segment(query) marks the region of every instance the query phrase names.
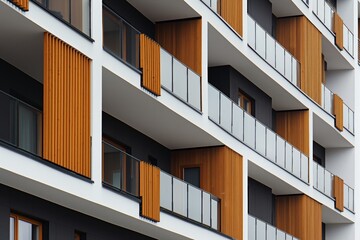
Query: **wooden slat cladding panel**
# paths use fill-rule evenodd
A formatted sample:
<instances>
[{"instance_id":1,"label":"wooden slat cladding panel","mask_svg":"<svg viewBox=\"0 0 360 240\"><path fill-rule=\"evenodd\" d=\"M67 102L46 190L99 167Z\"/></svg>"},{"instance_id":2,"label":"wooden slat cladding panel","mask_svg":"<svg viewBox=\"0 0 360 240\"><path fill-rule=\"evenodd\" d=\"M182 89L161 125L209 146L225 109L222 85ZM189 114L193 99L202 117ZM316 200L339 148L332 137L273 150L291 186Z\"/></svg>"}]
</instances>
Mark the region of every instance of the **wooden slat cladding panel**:
<instances>
[{"instance_id":1,"label":"wooden slat cladding panel","mask_svg":"<svg viewBox=\"0 0 360 240\"><path fill-rule=\"evenodd\" d=\"M183 171L184 167L200 166L200 187L206 191L220 198L221 216L221 224L220 228L222 233L229 235L236 239L242 239L243 231L243 220L242 222L243 211L242 207L243 203L243 179L242 156L233 151L227 147L211 147L207 148L201 148L173 151L171 164L172 174L180 178L183 178Z\"/></svg>"},{"instance_id":2,"label":"wooden slat cladding panel","mask_svg":"<svg viewBox=\"0 0 360 240\"><path fill-rule=\"evenodd\" d=\"M142 200L141 205L141 215L146 218L156 222L160 222L160 169L145 162L141 161L140 164L140 196Z\"/></svg>"},{"instance_id":3,"label":"wooden slat cladding panel","mask_svg":"<svg viewBox=\"0 0 360 240\"><path fill-rule=\"evenodd\" d=\"M334 28L333 30L335 34L335 45L341 50L343 50L343 21L336 11L334 14Z\"/></svg>"},{"instance_id":4,"label":"wooden slat cladding panel","mask_svg":"<svg viewBox=\"0 0 360 240\"><path fill-rule=\"evenodd\" d=\"M44 33L44 83L43 136L43 157L48 160L56 164L82 175L90 178L90 168L91 164L90 153L90 60L81 53L49 33Z\"/></svg>"},{"instance_id":5,"label":"wooden slat cladding panel","mask_svg":"<svg viewBox=\"0 0 360 240\"><path fill-rule=\"evenodd\" d=\"M343 131L343 101L338 95L334 94L333 97L333 113L335 117L335 126L339 131Z\"/></svg>"},{"instance_id":6,"label":"wooden slat cladding panel","mask_svg":"<svg viewBox=\"0 0 360 240\"><path fill-rule=\"evenodd\" d=\"M322 35L310 21L304 16L296 17L279 18L277 22L276 33L276 38L300 63L301 74L300 83L301 89L316 102L321 105L321 95L322 71L323 67L322 58Z\"/></svg>"},{"instance_id":7,"label":"wooden slat cladding panel","mask_svg":"<svg viewBox=\"0 0 360 240\"><path fill-rule=\"evenodd\" d=\"M161 91L160 66L160 46L150 38L143 34L140 34L140 68L142 68L142 87L148 90L154 94L160 97Z\"/></svg>"},{"instance_id":8,"label":"wooden slat cladding panel","mask_svg":"<svg viewBox=\"0 0 360 240\"><path fill-rule=\"evenodd\" d=\"M322 205L309 197L305 195L292 195L290 196L277 196L275 200L276 214L276 227L302 240L322 240Z\"/></svg>"},{"instance_id":9,"label":"wooden slat cladding panel","mask_svg":"<svg viewBox=\"0 0 360 240\"><path fill-rule=\"evenodd\" d=\"M276 132L287 141L295 147L309 157L309 110L300 110L298 111L290 111L276 112Z\"/></svg>"},{"instance_id":10,"label":"wooden slat cladding panel","mask_svg":"<svg viewBox=\"0 0 360 240\"><path fill-rule=\"evenodd\" d=\"M340 177L336 176L335 175L333 179L334 183L333 195L335 199L335 208L342 212L344 211L344 181Z\"/></svg>"},{"instance_id":11,"label":"wooden slat cladding panel","mask_svg":"<svg viewBox=\"0 0 360 240\"><path fill-rule=\"evenodd\" d=\"M24 11L28 11L29 9L29 0L10 0L10 2L11 2Z\"/></svg>"},{"instance_id":12,"label":"wooden slat cladding panel","mask_svg":"<svg viewBox=\"0 0 360 240\"><path fill-rule=\"evenodd\" d=\"M243 5L242 0L221 0L220 3L220 9L222 18L228 22L231 27L241 36L243 36L243 22L242 18L243 16L242 3Z\"/></svg>"},{"instance_id":13,"label":"wooden slat cladding panel","mask_svg":"<svg viewBox=\"0 0 360 240\"><path fill-rule=\"evenodd\" d=\"M180 61L186 65L196 73L201 76L202 72L201 49L201 19L197 18L195 19L187 19L174 21L162 22L158 22L155 27L156 33L156 41L166 50L174 56Z\"/></svg>"}]
</instances>

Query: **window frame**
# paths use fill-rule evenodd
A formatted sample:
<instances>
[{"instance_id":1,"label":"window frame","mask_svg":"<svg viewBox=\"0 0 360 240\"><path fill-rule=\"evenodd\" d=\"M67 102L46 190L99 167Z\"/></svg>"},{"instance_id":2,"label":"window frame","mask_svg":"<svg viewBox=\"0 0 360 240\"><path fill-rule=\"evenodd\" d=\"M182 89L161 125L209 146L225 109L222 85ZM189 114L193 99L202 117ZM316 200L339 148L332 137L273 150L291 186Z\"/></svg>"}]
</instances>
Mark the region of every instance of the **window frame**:
<instances>
[{"instance_id":1,"label":"window frame","mask_svg":"<svg viewBox=\"0 0 360 240\"><path fill-rule=\"evenodd\" d=\"M244 111L253 116L255 116L255 100L252 98L247 94L243 91L239 89L238 94L238 103L237 101L238 106L244 110ZM250 112L245 109L245 99L249 104L250 102Z\"/></svg>"},{"instance_id":2,"label":"window frame","mask_svg":"<svg viewBox=\"0 0 360 240\"><path fill-rule=\"evenodd\" d=\"M29 223L38 227L39 234L38 239L39 240L43 240L43 227L41 222L25 216L13 213L10 213L9 220L9 228L10 226L10 219L13 218L14 220L14 239L17 240L18 240L18 233L19 221L21 221ZM11 230L10 228L9 231Z\"/></svg>"}]
</instances>

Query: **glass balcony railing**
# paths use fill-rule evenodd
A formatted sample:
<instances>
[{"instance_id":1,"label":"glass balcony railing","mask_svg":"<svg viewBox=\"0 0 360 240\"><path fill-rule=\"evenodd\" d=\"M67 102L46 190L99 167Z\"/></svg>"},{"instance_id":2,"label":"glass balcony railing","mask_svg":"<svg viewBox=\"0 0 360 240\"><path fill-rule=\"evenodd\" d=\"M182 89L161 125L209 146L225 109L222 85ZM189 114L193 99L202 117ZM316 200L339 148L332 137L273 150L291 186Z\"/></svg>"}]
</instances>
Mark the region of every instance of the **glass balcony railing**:
<instances>
[{"instance_id":1,"label":"glass balcony railing","mask_svg":"<svg viewBox=\"0 0 360 240\"><path fill-rule=\"evenodd\" d=\"M331 198L333 198L333 179L334 175L328 171L323 167L315 162L313 162L313 172L314 184L314 188L318 190L324 194Z\"/></svg>"},{"instance_id":2,"label":"glass balcony railing","mask_svg":"<svg viewBox=\"0 0 360 240\"><path fill-rule=\"evenodd\" d=\"M139 49L139 39L140 33L134 28L110 9L104 5L103 8L103 46L106 51L130 65L138 69L139 67L140 52Z\"/></svg>"},{"instance_id":3,"label":"glass balcony railing","mask_svg":"<svg viewBox=\"0 0 360 240\"><path fill-rule=\"evenodd\" d=\"M214 229L219 231L220 219L220 202L218 198L204 191L170 175L161 170L160 175L160 206L165 209Z\"/></svg>"},{"instance_id":4,"label":"glass balcony railing","mask_svg":"<svg viewBox=\"0 0 360 240\"><path fill-rule=\"evenodd\" d=\"M200 0L204 3L212 9L212 10L220 15L220 1L222 0Z\"/></svg>"},{"instance_id":5,"label":"glass balcony railing","mask_svg":"<svg viewBox=\"0 0 360 240\"><path fill-rule=\"evenodd\" d=\"M275 69L290 82L295 86L300 87L300 63L279 43L248 15L248 43L251 48L270 65Z\"/></svg>"},{"instance_id":6,"label":"glass balcony railing","mask_svg":"<svg viewBox=\"0 0 360 240\"><path fill-rule=\"evenodd\" d=\"M350 187L346 184L344 182L344 207L350 211L354 212L354 189Z\"/></svg>"},{"instance_id":7,"label":"glass balcony railing","mask_svg":"<svg viewBox=\"0 0 360 240\"><path fill-rule=\"evenodd\" d=\"M333 32L334 16L335 10L324 0L316 0L316 3L314 12L316 15L320 20L328 29L329 31Z\"/></svg>"},{"instance_id":8,"label":"glass balcony railing","mask_svg":"<svg viewBox=\"0 0 360 240\"><path fill-rule=\"evenodd\" d=\"M322 84L322 103L321 107L327 112L333 116L333 99L334 93ZM354 113L344 102L343 104L343 125L350 133L354 134Z\"/></svg>"},{"instance_id":9,"label":"glass balcony railing","mask_svg":"<svg viewBox=\"0 0 360 240\"><path fill-rule=\"evenodd\" d=\"M128 193L134 196L139 196L139 172L140 160L139 160L113 145L103 140L103 182L108 185L117 189Z\"/></svg>"},{"instance_id":10,"label":"glass balcony railing","mask_svg":"<svg viewBox=\"0 0 360 240\"><path fill-rule=\"evenodd\" d=\"M248 215L248 240L298 240L298 238L294 237L291 235L265 222L250 215Z\"/></svg>"},{"instance_id":11,"label":"glass balcony railing","mask_svg":"<svg viewBox=\"0 0 360 240\"><path fill-rule=\"evenodd\" d=\"M91 27L90 20L90 0L32 0L37 3L47 10L52 14L58 18L68 23L88 36L90 36L90 30L91 32L90 25Z\"/></svg>"},{"instance_id":12,"label":"glass balcony railing","mask_svg":"<svg viewBox=\"0 0 360 240\"><path fill-rule=\"evenodd\" d=\"M208 97L209 101L209 119L218 125L237 139L280 167L289 172L306 183L308 182L308 157L302 153L282 138L245 111L220 91L211 85L209 83L209 93Z\"/></svg>"},{"instance_id":13,"label":"glass balcony railing","mask_svg":"<svg viewBox=\"0 0 360 240\"><path fill-rule=\"evenodd\" d=\"M176 96L187 103L194 108L199 111L201 111L201 77L182 63L169 53L165 50L161 48L160 53L160 59L161 63L160 66L160 70L161 84L163 88L169 91Z\"/></svg>"},{"instance_id":14,"label":"glass balcony railing","mask_svg":"<svg viewBox=\"0 0 360 240\"><path fill-rule=\"evenodd\" d=\"M0 121L1 125L0 132L0 138L1 140L17 147L24 150L32 153L39 156L42 156L42 115L41 111L17 99L12 96L0 91L0 112L1 110Z\"/></svg>"},{"instance_id":15,"label":"glass balcony railing","mask_svg":"<svg viewBox=\"0 0 360 240\"><path fill-rule=\"evenodd\" d=\"M344 23L343 28L343 45L345 50L353 57L354 55L354 37L353 33L349 30L347 26Z\"/></svg>"}]
</instances>

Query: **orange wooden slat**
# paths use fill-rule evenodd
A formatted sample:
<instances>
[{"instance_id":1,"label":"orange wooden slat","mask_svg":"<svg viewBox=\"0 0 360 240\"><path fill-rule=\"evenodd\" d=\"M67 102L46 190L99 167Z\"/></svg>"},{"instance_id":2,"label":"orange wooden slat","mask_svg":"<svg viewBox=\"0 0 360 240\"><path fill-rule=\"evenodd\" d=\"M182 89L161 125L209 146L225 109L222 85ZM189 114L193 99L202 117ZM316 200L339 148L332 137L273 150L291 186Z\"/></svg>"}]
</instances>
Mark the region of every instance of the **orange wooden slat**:
<instances>
[{"instance_id":1,"label":"orange wooden slat","mask_svg":"<svg viewBox=\"0 0 360 240\"><path fill-rule=\"evenodd\" d=\"M334 176L333 181L334 188L333 189L333 196L335 200L335 208L342 212L344 211L344 180L337 176Z\"/></svg>"},{"instance_id":2,"label":"orange wooden slat","mask_svg":"<svg viewBox=\"0 0 360 240\"><path fill-rule=\"evenodd\" d=\"M221 14L220 14L229 24L240 36L243 36L243 28L242 24L243 24L242 18L243 16L242 3L243 5L242 0L224 0L220 1L220 8Z\"/></svg>"},{"instance_id":3,"label":"orange wooden slat","mask_svg":"<svg viewBox=\"0 0 360 240\"><path fill-rule=\"evenodd\" d=\"M343 50L343 21L336 11L334 14L334 28L333 30L335 34L335 45L341 50Z\"/></svg>"},{"instance_id":4,"label":"orange wooden slat","mask_svg":"<svg viewBox=\"0 0 360 240\"><path fill-rule=\"evenodd\" d=\"M338 95L334 94L333 97L333 113L335 117L335 126L339 131L343 131L343 101Z\"/></svg>"}]
</instances>

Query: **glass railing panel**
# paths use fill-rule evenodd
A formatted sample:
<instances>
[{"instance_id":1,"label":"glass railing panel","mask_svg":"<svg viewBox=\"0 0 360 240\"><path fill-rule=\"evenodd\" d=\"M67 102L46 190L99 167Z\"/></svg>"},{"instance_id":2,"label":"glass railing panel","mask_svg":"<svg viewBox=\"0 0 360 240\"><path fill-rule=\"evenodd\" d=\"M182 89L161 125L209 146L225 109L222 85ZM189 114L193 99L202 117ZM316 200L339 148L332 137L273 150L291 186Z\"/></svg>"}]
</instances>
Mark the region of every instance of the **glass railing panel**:
<instances>
[{"instance_id":1,"label":"glass railing panel","mask_svg":"<svg viewBox=\"0 0 360 240\"><path fill-rule=\"evenodd\" d=\"M249 215L248 218L248 240L256 240L256 219L253 217Z\"/></svg>"},{"instance_id":2,"label":"glass railing panel","mask_svg":"<svg viewBox=\"0 0 360 240\"><path fill-rule=\"evenodd\" d=\"M248 44L252 49L256 50L255 41L256 43L256 32L255 34L256 23L252 18L248 18Z\"/></svg>"},{"instance_id":3,"label":"glass railing panel","mask_svg":"<svg viewBox=\"0 0 360 240\"><path fill-rule=\"evenodd\" d=\"M309 169L308 171L309 167L309 164L308 157L302 153L301 154L301 178L303 181L308 182L308 178L309 172L308 173Z\"/></svg>"},{"instance_id":4,"label":"glass railing panel","mask_svg":"<svg viewBox=\"0 0 360 240\"><path fill-rule=\"evenodd\" d=\"M267 233L266 236L266 240L276 240L276 229L275 227L268 224L267 225L267 230L266 228Z\"/></svg>"},{"instance_id":5,"label":"glass railing panel","mask_svg":"<svg viewBox=\"0 0 360 240\"><path fill-rule=\"evenodd\" d=\"M266 127L258 121L256 121L256 151L263 155L264 156L266 152Z\"/></svg>"},{"instance_id":6,"label":"glass railing panel","mask_svg":"<svg viewBox=\"0 0 360 240\"><path fill-rule=\"evenodd\" d=\"M202 223L208 226L212 225L211 224L211 206L210 202L211 204L210 198L211 200L210 194L203 192L203 216Z\"/></svg>"},{"instance_id":7,"label":"glass railing panel","mask_svg":"<svg viewBox=\"0 0 360 240\"><path fill-rule=\"evenodd\" d=\"M187 75L187 70L186 66L176 59L173 58L173 93L182 99L186 100L187 98L187 81L186 83Z\"/></svg>"},{"instance_id":8,"label":"glass railing panel","mask_svg":"<svg viewBox=\"0 0 360 240\"><path fill-rule=\"evenodd\" d=\"M285 144L285 169L286 169L290 172L292 172L292 145L287 142Z\"/></svg>"},{"instance_id":9,"label":"glass railing panel","mask_svg":"<svg viewBox=\"0 0 360 240\"><path fill-rule=\"evenodd\" d=\"M217 231L218 227L218 201L217 201L213 199L211 199L211 228L216 229Z\"/></svg>"},{"instance_id":10,"label":"glass railing panel","mask_svg":"<svg viewBox=\"0 0 360 240\"><path fill-rule=\"evenodd\" d=\"M276 56L276 69L280 74L284 75L285 69L285 63L284 65L285 57L285 51L283 47L278 43L276 42L275 48Z\"/></svg>"},{"instance_id":11,"label":"glass railing panel","mask_svg":"<svg viewBox=\"0 0 360 240\"><path fill-rule=\"evenodd\" d=\"M332 114L332 93L329 89L324 86L324 105L323 103L325 111L331 114Z\"/></svg>"},{"instance_id":12,"label":"glass railing panel","mask_svg":"<svg viewBox=\"0 0 360 240\"><path fill-rule=\"evenodd\" d=\"M269 35L267 35L266 40L266 60L271 66L275 68L275 44L276 42L274 38Z\"/></svg>"},{"instance_id":13,"label":"glass railing panel","mask_svg":"<svg viewBox=\"0 0 360 240\"><path fill-rule=\"evenodd\" d=\"M316 13L319 18L322 22L324 22L325 12L325 1L323 0L317 0L317 7L316 11L317 9Z\"/></svg>"},{"instance_id":14,"label":"glass railing panel","mask_svg":"<svg viewBox=\"0 0 360 240\"><path fill-rule=\"evenodd\" d=\"M344 190L343 188L344 192L344 207L349 208L349 188L345 183L344 185Z\"/></svg>"},{"instance_id":15,"label":"glass railing panel","mask_svg":"<svg viewBox=\"0 0 360 240\"><path fill-rule=\"evenodd\" d=\"M209 99L208 111L209 117L210 119L218 124L220 124L220 92L212 86L210 84L208 87L208 101Z\"/></svg>"},{"instance_id":16,"label":"glass railing panel","mask_svg":"<svg viewBox=\"0 0 360 240\"><path fill-rule=\"evenodd\" d=\"M327 4L325 4L324 7L324 23L326 27L330 30L332 30L332 25L333 11L329 5Z\"/></svg>"},{"instance_id":17,"label":"glass railing panel","mask_svg":"<svg viewBox=\"0 0 360 240\"><path fill-rule=\"evenodd\" d=\"M266 157L273 162L275 162L276 142L276 134L270 130L268 129L267 128L266 135Z\"/></svg>"},{"instance_id":18,"label":"glass railing panel","mask_svg":"<svg viewBox=\"0 0 360 240\"><path fill-rule=\"evenodd\" d=\"M255 119L251 116L248 114L244 112L244 143L251 147L251 148L255 149Z\"/></svg>"},{"instance_id":19,"label":"glass railing panel","mask_svg":"<svg viewBox=\"0 0 360 240\"><path fill-rule=\"evenodd\" d=\"M167 174L162 171L160 171L160 206L168 210L172 211L172 177L168 174Z\"/></svg>"},{"instance_id":20,"label":"glass railing panel","mask_svg":"<svg viewBox=\"0 0 360 240\"><path fill-rule=\"evenodd\" d=\"M349 48L349 33L345 25L343 25L343 46L347 51Z\"/></svg>"},{"instance_id":21,"label":"glass railing panel","mask_svg":"<svg viewBox=\"0 0 360 240\"><path fill-rule=\"evenodd\" d=\"M277 230L277 240L286 240L286 233L278 229Z\"/></svg>"},{"instance_id":22,"label":"glass railing panel","mask_svg":"<svg viewBox=\"0 0 360 240\"><path fill-rule=\"evenodd\" d=\"M173 210L174 212L186 217L187 215L187 184L177 179L173 178Z\"/></svg>"},{"instance_id":23,"label":"glass railing panel","mask_svg":"<svg viewBox=\"0 0 360 240\"><path fill-rule=\"evenodd\" d=\"M285 142L281 137L277 136L276 141L276 163L283 168L285 168Z\"/></svg>"},{"instance_id":24,"label":"glass railing panel","mask_svg":"<svg viewBox=\"0 0 360 240\"><path fill-rule=\"evenodd\" d=\"M348 129L349 123L349 109L344 103L343 105L343 126Z\"/></svg>"},{"instance_id":25,"label":"glass railing panel","mask_svg":"<svg viewBox=\"0 0 360 240\"><path fill-rule=\"evenodd\" d=\"M187 187L189 188L188 191L189 196L188 197L188 210L189 218L194 220L198 222L201 222L201 190L198 189L190 185Z\"/></svg>"},{"instance_id":26,"label":"glass railing panel","mask_svg":"<svg viewBox=\"0 0 360 240\"><path fill-rule=\"evenodd\" d=\"M232 109L233 113L233 119L232 132L235 137L240 140L243 141L244 133L244 111L239 107L235 107L234 105Z\"/></svg>"},{"instance_id":27,"label":"glass railing panel","mask_svg":"<svg viewBox=\"0 0 360 240\"><path fill-rule=\"evenodd\" d=\"M291 64L292 64L291 82L295 85L299 87L299 85L297 81L298 81L298 73L299 75L298 71L300 70L299 65L299 63L295 60L292 58Z\"/></svg>"},{"instance_id":28,"label":"glass railing panel","mask_svg":"<svg viewBox=\"0 0 360 240\"><path fill-rule=\"evenodd\" d=\"M291 60L292 62L292 57L286 50L285 52L285 72L284 74L286 79L287 79L291 81L292 71L291 73L292 69L292 67Z\"/></svg>"},{"instance_id":29,"label":"glass railing panel","mask_svg":"<svg viewBox=\"0 0 360 240\"><path fill-rule=\"evenodd\" d=\"M318 165L317 163L313 161L313 179L314 183L313 181L314 188L318 189Z\"/></svg>"},{"instance_id":30,"label":"glass railing panel","mask_svg":"<svg viewBox=\"0 0 360 240\"><path fill-rule=\"evenodd\" d=\"M349 119L348 130L352 133L354 133L354 113L350 108L349 110L349 114L348 121Z\"/></svg>"},{"instance_id":31,"label":"glass railing panel","mask_svg":"<svg viewBox=\"0 0 360 240\"><path fill-rule=\"evenodd\" d=\"M326 195L331 196L333 191L332 186L333 180L333 176L329 171L325 171L325 177L324 175L325 181L324 192Z\"/></svg>"},{"instance_id":32,"label":"glass railing panel","mask_svg":"<svg viewBox=\"0 0 360 240\"><path fill-rule=\"evenodd\" d=\"M354 211L354 191L353 189L349 187L349 192L348 190L349 194L349 198L348 196L349 199L349 203L348 206L349 210Z\"/></svg>"},{"instance_id":33,"label":"glass railing panel","mask_svg":"<svg viewBox=\"0 0 360 240\"><path fill-rule=\"evenodd\" d=\"M286 240L293 240L293 237L291 235L287 234L286 235Z\"/></svg>"},{"instance_id":34,"label":"glass railing panel","mask_svg":"<svg viewBox=\"0 0 360 240\"><path fill-rule=\"evenodd\" d=\"M257 218L256 227L256 235L257 239L266 239L266 223L258 219Z\"/></svg>"},{"instance_id":35,"label":"glass railing panel","mask_svg":"<svg viewBox=\"0 0 360 240\"><path fill-rule=\"evenodd\" d=\"M201 103L200 99L201 91L201 83L200 76L193 72L192 70L188 69L188 102L189 104L197 109L201 109Z\"/></svg>"},{"instance_id":36,"label":"glass railing panel","mask_svg":"<svg viewBox=\"0 0 360 240\"><path fill-rule=\"evenodd\" d=\"M293 167L292 171L294 175L300 178L301 178L301 155L300 151L296 150L298 149L293 148Z\"/></svg>"},{"instance_id":37,"label":"glass railing panel","mask_svg":"<svg viewBox=\"0 0 360 240\"><path fill-rule=\"evenodd\" d=\"M232 102L228 97L223 94L220 94L220 126L224 128L226 131L231 132L231 120L232 106Z\"/></svg>"},{"instance_id":38,"label":"glass railing panel","mask_svg":"<svg viewBox=\"0 0 360 240\"><path fill-rule=\"evenodd\" d=\"M256 39L255 45L256 47L256 52L264 59L265 59L266 45L266 34L265 30L260 27L257 26L255 30L257 32L255 33Z\"/></svg>"},{"instance_id":39,"label":"glass railing panel","mask_svg":"<svg viewBox=\"0 0 360 240\"><path fill-rule=\"evenodd\" d=\"M162 86L169 90L169 91L173 91L172 78L172 56L166 51L162 49L160 49L160 59L161 63L160 66L161 82Z\"/></svg>"},{"instance_id":40,"label":"glass railing panel","mask_svg":"<svg viewBox=\"0 0 360 240\"><path fill-rule=\"evenodd\" d=\"M321 190L319 191L324 192L324 181L325 181L324 177L325 173L325 169L319 165L318 166L318 190Z\"/></svg>"}]
</instances>

